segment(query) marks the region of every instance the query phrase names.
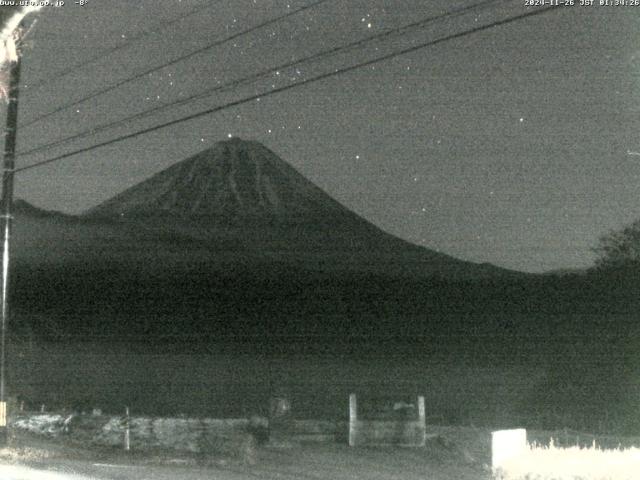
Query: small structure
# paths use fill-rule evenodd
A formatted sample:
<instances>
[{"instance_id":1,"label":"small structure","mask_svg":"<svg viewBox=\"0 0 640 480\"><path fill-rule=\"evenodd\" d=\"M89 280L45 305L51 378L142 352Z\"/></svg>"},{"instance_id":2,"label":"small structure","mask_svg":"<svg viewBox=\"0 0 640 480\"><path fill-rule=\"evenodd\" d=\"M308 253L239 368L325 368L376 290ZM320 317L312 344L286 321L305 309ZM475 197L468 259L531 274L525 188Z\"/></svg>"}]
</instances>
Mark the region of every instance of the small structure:
<instances>
[{"instance_id":1,"label":"small structure","mask_svg":"<svg viewBox=\"0 0 640 480\"><path fill-rule=\"evenodd\" d=\"M404 402L394 402L390 414L386 418L370 419L359 418L356 394L351 394L349 398L350 413L349 418L349 446L374 445L389 445L413 447L420 447L425 445L426 435L426 423L425 404L423 396L417 396L417 415L415 405Z\"/></svg>"}]
</instances>

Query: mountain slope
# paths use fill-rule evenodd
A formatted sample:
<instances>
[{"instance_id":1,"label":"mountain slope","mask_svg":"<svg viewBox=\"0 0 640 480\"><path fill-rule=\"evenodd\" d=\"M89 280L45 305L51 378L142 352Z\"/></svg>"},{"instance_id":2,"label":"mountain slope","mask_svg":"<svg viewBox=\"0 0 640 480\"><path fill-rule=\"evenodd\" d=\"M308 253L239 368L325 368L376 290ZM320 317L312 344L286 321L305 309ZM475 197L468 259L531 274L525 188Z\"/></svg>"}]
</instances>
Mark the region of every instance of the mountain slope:
<instances>
[{"instance_id":1,"label":"mountain slope","mask_svg":"<svg viewBox=\"0 0 640 480\"><path fill-rule=\"evenodd\" d=\"M144 229L158 235L186 235L206 246L218 256L222 251L230 256L239 254L256 259L287 262L308 268L326 270L351 269L413 275L436 275L454 278L473 278L505 274L505 270L463 261L412 244L388 234L344 207L304 177L270 150L258 143L234 139L218 143L213 147L174 165L86 212L82 219L115 222L134 230Z\"/></svg>"}]
</instances>

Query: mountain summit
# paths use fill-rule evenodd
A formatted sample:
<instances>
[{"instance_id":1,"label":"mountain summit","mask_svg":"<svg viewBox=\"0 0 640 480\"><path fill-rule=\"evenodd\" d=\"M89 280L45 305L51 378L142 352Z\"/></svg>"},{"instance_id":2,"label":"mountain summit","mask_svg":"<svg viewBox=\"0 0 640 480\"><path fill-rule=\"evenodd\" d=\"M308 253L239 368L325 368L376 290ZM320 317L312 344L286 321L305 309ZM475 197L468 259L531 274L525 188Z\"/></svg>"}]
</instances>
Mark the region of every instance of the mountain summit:
<instances>
[{"instance_id":1,"label":"mountain summit","mask_svg":"<svg viewBox=\"0 0 640 480\"><path fill-rule=\"evenodd\" d=\"M86 215L93 217L153 217L158 216L187 218L208 217L210 222L235 223L239 221L298 222L321 218L343 217L348 211L266 147L257 142L234 138L216 144L212 147L174 165L88 211Z\"/></svg>"}]
</instances>

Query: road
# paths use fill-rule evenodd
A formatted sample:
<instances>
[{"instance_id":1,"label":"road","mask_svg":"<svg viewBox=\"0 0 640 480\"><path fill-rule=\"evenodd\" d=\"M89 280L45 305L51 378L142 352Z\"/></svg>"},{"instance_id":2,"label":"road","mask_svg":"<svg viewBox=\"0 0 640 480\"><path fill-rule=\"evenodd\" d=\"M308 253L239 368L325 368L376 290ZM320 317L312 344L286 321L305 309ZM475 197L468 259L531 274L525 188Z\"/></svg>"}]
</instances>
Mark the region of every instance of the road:
<instances>
[{"instance_id":1,"label":"road","mask_svg":"<svg viewBox=\"0 0 640 480\"><path fill-rule=\"evenodd\" d=\"M358 480L364 478L371 480L420 480L427 478L434 480L489 480L492 475L478 464L471 464L456 455L452 457L442 450L429 452L422 449L378 449L372 448L352 449L342 446L316 446L285 451L264 452L263 457L254 465L229 462L225 464L212 466L134 463L130 461L96 461L69 459L49 459L36 462L16 464L0 464L0 480L7 480L223 480Z\"/></svg>"},{"instance_id":2,"label":"road","mask_svg":"<svg viewBox=\"0 0 640 480\"><path fill-rule=\"evenodd\" d=\"M0 464L0 479L5 480L133 480L173 480L177 479L192 480L209 480L213 479L226 480L245 480L256 477L247 472L236 472L231 469L203 468L183 466L159 466L101 463L73 461L56 461L37 464Z\"/></svg>"}]
</instances>

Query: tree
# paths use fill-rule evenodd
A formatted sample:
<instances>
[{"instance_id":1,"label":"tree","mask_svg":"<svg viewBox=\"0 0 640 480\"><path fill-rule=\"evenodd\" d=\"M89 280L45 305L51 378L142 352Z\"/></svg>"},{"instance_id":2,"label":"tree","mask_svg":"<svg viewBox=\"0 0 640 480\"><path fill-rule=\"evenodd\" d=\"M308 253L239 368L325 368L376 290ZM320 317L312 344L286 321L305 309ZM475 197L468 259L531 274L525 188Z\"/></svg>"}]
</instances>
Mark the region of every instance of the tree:
<instances>
[{"instance_id":1,"label":"tree","mask_svg":"<svg viewBox=\"0 0 640 480\"><path fill-rule=\"evenodd\" d=\"M25 36L29 33L29 28L23 24L24 18L31 12L35 12L42 8L41 6L2 6L0 9L0 97L8 102L10 77L9 72L12 63L17 61L17 59L20 54L20 47L23 43Z\"/></svg>"},{"instance_id":2,"label":"tree","mask_svg":"<svg viewBox=\"0 0 640 480\"><path fill-rule=\"evenodd\" d=\"M620 230L612 231L600 237L598 245L594 250L598 257L595 263L596 268L604 269L615 268L619 268L640 267L640 220L638 220Z\"/></svg>"}]
</instances>

